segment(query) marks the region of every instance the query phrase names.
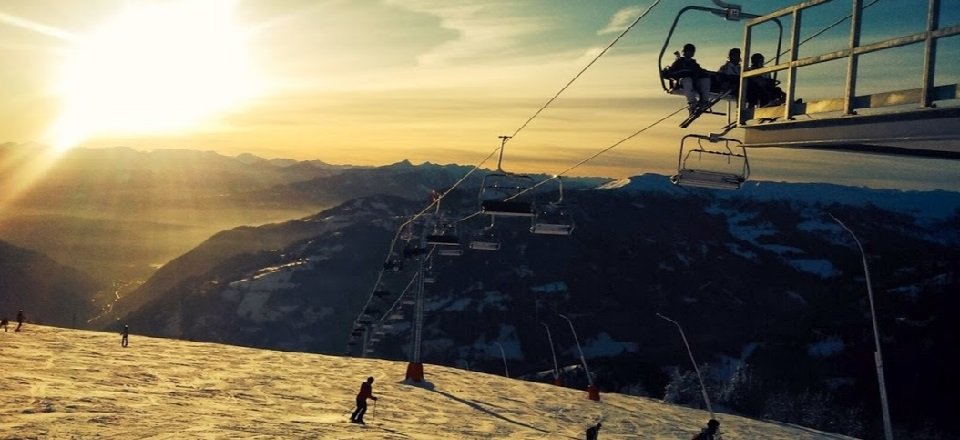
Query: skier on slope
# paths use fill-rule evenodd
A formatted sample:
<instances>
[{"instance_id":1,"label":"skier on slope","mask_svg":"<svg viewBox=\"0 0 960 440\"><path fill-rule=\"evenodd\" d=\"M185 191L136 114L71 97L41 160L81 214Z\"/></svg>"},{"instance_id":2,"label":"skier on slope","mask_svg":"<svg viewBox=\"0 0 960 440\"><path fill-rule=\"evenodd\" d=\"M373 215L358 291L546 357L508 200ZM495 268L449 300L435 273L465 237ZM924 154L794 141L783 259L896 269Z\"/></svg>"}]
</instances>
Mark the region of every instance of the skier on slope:
<instances>
[{"instance_id":1,"label":"skier on slope","mask_svg":"<svg viewBox=\"0 0 960 440\"><path fill-rule=\"evenodd\" d=\"M15 332L19 332L21 330L21 326L22 326L25 319L25 314L24 316L23 310L19 310L17 315L16 317L18 324L16 328L15 327Z\"/></svg>"},{"instance_id":2,"label":"skier on slope","mask_svg":"<svg viewBox=\"0 0 960 440\"><path fill-rule=\"evenodd\" d=\"M602 424L599 422L594 426L589 427L586 431L586 440L598 440L598 434Z\"/></svg>"},{"instance_id":3,"label":"skier on slope","mask_svg":"<svg viewBox=\"0 0 960 440\"><path fill-rule=\"evenodd\" d=\"M710 419L706 427L698 434L694 436L691 440L716 440L720 439L718 432L719 427L720 423L715 419Z\"/></svg>"},{"instance_id":4,"label":"skier on slope","mask_svg":"<svg viewBox=\"0 0 960 440\"><path fill-rule=\"evenodd\" d=\"M372 394L372 384L374 381L374 377L369 377L366 381L361 384L361 388L356 397L356 403L357 407L351 416L351 422L354 423L365 424L363 417L367 410L367 404L366 402L367 398L371 398L375 401L379 399Z\"/></svg>"}]
</instances>

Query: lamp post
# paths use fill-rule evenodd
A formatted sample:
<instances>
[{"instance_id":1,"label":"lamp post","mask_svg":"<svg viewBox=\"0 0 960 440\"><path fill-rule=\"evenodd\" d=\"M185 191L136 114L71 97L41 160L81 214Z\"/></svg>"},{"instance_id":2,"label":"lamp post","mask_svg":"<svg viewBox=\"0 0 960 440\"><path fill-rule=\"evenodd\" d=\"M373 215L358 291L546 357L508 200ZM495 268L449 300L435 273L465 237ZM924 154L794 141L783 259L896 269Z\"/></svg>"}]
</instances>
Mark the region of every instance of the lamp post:
<instances>
[{"instance_id":1,"label":"lamp post","mask_svg":"<svg viewBox=\"0 0 960 440\"><path fill-rule=\"evenodd\" d=\"M700 384L701 392L711 418L712 420L714 417L714 413L700 372L682 328L679 323L657 312L657 316L676 325L681 335L682 339L694 368Z\"/></svg>"},{"instance_id":2,"label":"lamp post","mask_svg":"<svg viewBox=\"0 0 960 440\"><path fill-rule=\"evenodd\" d=\"M599 392L594 384L581 347L574 327L571 320L563 314L557 314L559 316L567 321L569 325L577 346L580 358L585 370L588 381L588 396L590 400L599 401Z\"/></svg>"},{"instance_id":3,"label":"lamp post","mask_svg":"<svg viewBox=\"0 0 960 440\"><path fill-rule=\"evenodd\" d=\"M541 325L543 325L547 333L549 343L552 355L554 367L554 384L560 386L560 381L559 377L560 375L558 365L551 333L548 326L545 323L541 322Z\"/></svg>"},{"instance_id":4,"label":"lamp post","mask_svg":"<svg viewBox=\"0 0 960 440\"><path fill-rule=\"evenodd\" d=\"M870 308L876 350L874 354L874 358L876 367L880 393L885 437L886 440L893 440L892 426L889 411L884 378L880 340L870 276L867 260L861 243L853 231L849 228L841 221L829 213L827 214L834 220L853 237L861 254Z\"/></svg>"},{"instance_id":5,"label":"lamp post","mask_svg":"<svg viewBox=\"0 0 960 440\"><path fill-rule=\"evenodd\" d=\"M504 350L502 346L499 342L495 342L495 343L499 348L502 358L504 366L505 373L505 377L509 379L509 372L507 367L507 363Z\"/></svg>"}]
</instances>

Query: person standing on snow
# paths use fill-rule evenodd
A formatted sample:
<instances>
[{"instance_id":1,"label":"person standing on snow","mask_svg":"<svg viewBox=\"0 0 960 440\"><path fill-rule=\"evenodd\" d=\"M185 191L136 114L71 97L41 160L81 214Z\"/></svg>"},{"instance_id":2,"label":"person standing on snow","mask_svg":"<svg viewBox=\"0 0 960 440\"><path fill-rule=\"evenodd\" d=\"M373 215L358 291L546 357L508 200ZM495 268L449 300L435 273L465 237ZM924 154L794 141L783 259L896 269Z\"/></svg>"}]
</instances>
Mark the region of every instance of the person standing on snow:
<instances>
[{"instance_id":1,"label":"person standing on snow","mask_svg":"<svg viewBox=\"0 0 960 440\"><path fill-rule=\"evenodd\" d=\"M7 318L5 317L0 320L0 327L3 327L5 333L6 332L8 331L8 326L9 322Z\"/></svg>"},{"instance_id":2,"label":"person standing on snow","mask_svg":"<svg viewBox=\"0 0 960 440\"><path fill-rule=\"evenodd\" d=\"M19 310L17 315L16 317L18 324L16 328L15 327L15 332L19 332L23 323L25 319L25 317L23 313L23 310Z\"/></svg>"},{"instance_id":3,"label":"person standing on snow","mask_svg":"<svg viewBox=\"0 0 960 440\"><path fill-rule=\"evenodd\" d=\"M372 394L372 384L374 381L374 377L369 377L363 384L362 382L360 390L356 397L356 403L357 407L351 416L351 422L354 423L365 424L363 417L367 410L367 405L366 401L369 397L375 401L379 399Z\"/></svg>"},{"instance_id":4,"label":"person standing on snow","mask_svg":"<svg viewBox=\"0 0 960 440\"><path fill-rule=\"evenodd\" d=\"M602 424L598 422L595 426L589 427L586 431L586 440L598 440L598 434Z\"/></svg>"},{"instance_id":5,"label":"person standing on snow","mask_svg":"<svg viewBox=\"0 0 960 440\"><path fill-rule=\"evenodd\" d=\"M128 325L124 325L122 332L121 345L122 347L126 347L128 346L128 342L129 330Z\"/></svg>"},{"instance_id":6,"label":"person standing on snow","mask_svg":"<svg viewBox=\"0 0 960 440\"><path fill-rule=\"evenodd\" d=\"M715 440L719 438L718 431L720 423L715 419L710 419L706 427L698 434L694 436L691 440Z\"/></svg>"}]
</instances>

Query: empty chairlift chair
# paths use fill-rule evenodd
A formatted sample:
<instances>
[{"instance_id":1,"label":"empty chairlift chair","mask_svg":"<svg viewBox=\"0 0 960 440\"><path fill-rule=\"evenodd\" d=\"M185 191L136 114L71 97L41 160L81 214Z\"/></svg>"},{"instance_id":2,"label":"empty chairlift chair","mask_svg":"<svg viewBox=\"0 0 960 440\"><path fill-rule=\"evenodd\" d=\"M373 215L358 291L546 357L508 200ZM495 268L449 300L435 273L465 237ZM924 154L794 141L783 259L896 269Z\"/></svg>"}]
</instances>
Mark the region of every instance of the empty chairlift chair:
<instances>
[{"instance_id":1,"label":"empty chairlift chair","mask_svg":"<svg viewBox=\"0 0 960 440\"><path fill-rule=\"evenodd\" d=\"M474 250L489 251L495 251L500 249L500 242L499 235L494 225L493 220L496 217L491 217L491 224L481 229L474 231L471 236L471 240L469 244L469 248Z\"/></svg>"},{"instance_id":2,"label":"empty chairlift chair","mask_svg":"<svg viewBox=\"0 0 960 440\"><path fill-rule=\"evenodd\" d=\"M749 176L749 164L745 150L740 141L717 136L687 135L682 138L678 162L678 173L671 177L671 182L678 185L683 186L716 189L739 189ZM688 139L696 139L698 143L694 146L686 145ZM708 146L704 146L703 141L708 141Z\"/></svg>"},{"instance_id":3,"label":"empty chairlift chair","mask_svg":"<svg viewBox=\"0 0 960 440\"><path fill-rule=\"evenodd\" d=\"M538 206L530 230L533 234L566 236L571 234L574 228L574 224L572 216L567 206L563 200L563 184L559 175L556 179L559 185L559 195L556 201Z\"/></svg>"},{"instance_id":4,"label":"empty chairlift chair","mask_svg":"<svg viewBox=\"0 0 960 440\"><path fill-rule=\"evenodd\" d=\"M489 215L509 217L534 217L532 194L527 191L535 184L530 176L499 172L486 175L483 179L480 191L480 197L481 211Z\"/></svg>"},{"instance_id":5,"label":"empty chairlift chair","mask_svg":"<svg viewBox=\"0 0 960 440\"><path fill-rule=\"evenodd\" d=\"M479 194L481 212L494 216L515 217L532 217L534 213L532 197L533 179L527 175L508 173L502 169L503 154L506 142L511 137L505 136L500 136L501 142L497 170L485 176L482 181Z\"/></svg>"}]
</instances>

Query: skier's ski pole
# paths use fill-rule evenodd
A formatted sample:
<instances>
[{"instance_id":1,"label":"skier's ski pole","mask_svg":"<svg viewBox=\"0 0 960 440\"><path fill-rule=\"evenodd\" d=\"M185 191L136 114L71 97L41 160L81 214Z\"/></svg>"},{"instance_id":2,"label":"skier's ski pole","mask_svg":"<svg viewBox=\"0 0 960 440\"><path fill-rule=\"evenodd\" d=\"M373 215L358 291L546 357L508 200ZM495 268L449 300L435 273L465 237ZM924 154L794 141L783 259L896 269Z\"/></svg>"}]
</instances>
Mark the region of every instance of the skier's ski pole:
<instances>
[{"instance_id":1,"label":"skier's ski pole","mask_svg":"<svg viewBox=\"0 0 960 440\"><path fill-rule=\"evenodd\" d=\"M377 400L374 400L374 404L373 413L371 419L371 420L375 420L376 411L377 405Z\"/></svg>"}]
</instances>

